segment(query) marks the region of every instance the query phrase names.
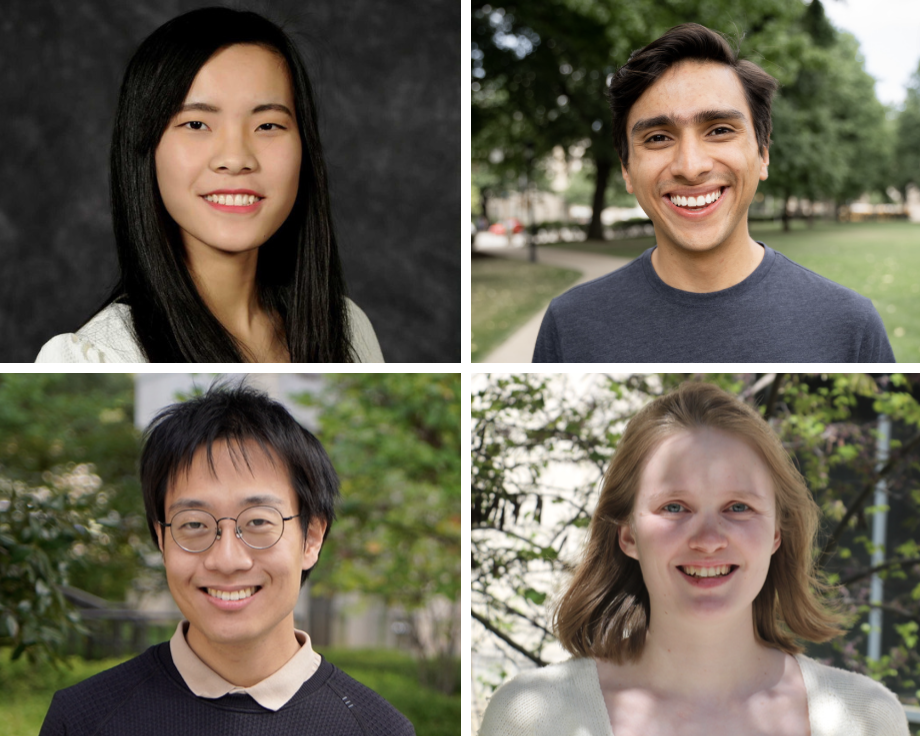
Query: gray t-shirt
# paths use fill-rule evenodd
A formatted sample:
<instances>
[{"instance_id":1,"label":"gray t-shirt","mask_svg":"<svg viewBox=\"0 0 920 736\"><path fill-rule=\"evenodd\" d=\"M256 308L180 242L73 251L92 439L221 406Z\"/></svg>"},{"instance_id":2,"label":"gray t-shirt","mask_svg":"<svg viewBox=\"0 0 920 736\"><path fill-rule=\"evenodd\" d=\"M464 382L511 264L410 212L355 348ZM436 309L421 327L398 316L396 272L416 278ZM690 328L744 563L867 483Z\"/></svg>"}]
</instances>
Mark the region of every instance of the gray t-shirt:
<instances>
[{"instance_id":1,"label":"gray t-shirt","mask_svg":"<svg viewBox=\"0 0 920 736\"><path fill-rule=\"evenodd\" d=\"M625 267L575 288L552 300L542 322L532 362L808 362L890 363L896 362L881 319L870 300L803 267L764 245L765 253L760 265L746 279L726 290L708 293L683 292L662 282L651 264L652 247Z\"/></svg>"}]
</instances>

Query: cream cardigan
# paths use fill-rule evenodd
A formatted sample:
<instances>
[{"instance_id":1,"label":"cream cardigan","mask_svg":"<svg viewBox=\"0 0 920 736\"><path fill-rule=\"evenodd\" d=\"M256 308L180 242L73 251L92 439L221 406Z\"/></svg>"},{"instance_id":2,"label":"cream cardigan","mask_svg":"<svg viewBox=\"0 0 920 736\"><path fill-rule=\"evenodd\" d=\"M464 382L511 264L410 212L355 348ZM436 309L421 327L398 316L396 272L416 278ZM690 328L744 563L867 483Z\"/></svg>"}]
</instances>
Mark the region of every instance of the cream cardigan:
<instances>
[{"instance_id":1,"label":"cream cardigan","mask_svg":"<svg viewBox=\"0 0 920 736\"><path fill-rule=\"evenodd\" d=\"M146 359L133 335L130 309L127 305L114 303L105 308L75 333L60 334L54 337L43 346L35 361L39 363L147 363ZM355 361L363 363L376 362L385 362L373 328L365 313L353 302L345 298L352 332L352 343L356 356Z\"/></svg>"},{"instance_id":2,"label":"cream cardigan","mask_svg":"<svg viewBox=\"0 0 920 736\"><path fill-rule=\"evenodd\" d=\"M580 658L521 673L496 691L485 712L479 736L614 736L600 687L595 661L590 658ZM804 655L797 655L806 688L811 736L909 736L906 714L895 695L881 684L866 676L823 665Z\"/></svg>"}]
</instances>

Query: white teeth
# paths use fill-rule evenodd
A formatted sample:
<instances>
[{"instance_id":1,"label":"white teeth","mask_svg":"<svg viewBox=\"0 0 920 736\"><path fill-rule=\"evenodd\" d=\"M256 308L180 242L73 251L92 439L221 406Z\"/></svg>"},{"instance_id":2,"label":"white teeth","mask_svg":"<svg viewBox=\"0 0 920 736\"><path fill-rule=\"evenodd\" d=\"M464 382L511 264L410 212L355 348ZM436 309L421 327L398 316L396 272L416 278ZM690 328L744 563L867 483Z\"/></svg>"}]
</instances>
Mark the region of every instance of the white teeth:
<instances>
[{"instance_id":1,"label":"white teeth","mask_svg":"<svg viewBox=\"0 0 920 736\"><path fill-rule=\"evenodd\" d=\"M685 566L682 569L689 575L697 577L713 577L725 575L731 570L731 566L727 565L713 568L705 568Z\"/></svg>"},{"instance_id":2,"label":"white teeth","mask_svg":"<svg viewBox=\"0 0 920 736\"><path fill-rule=\"evenodd\" d=\"M243 590L230 592L216 590L216 589L207 588L208 595L227 601L234 601L248 598L256 592L256 587L251 587Z\"/></svg>"},{"instance_id":3,"label":"white teeth","mask_svg":"<svg viewBox=\"0 0 920 736\"><path fill-rule=\"evenodd\" d=\"M672 195L669 199L677 206L688 207L701 207L713 202L720 198L721 194L721 189L712 192L705 195L687 197L676 195Z\"/></svg>"},{"instance_id":4,"label":"white teeth","mask_svg":"<svg viewBox=\"0 0 920 736\"><path fill-rule=\"evenodd\" d=\"M212 194L205 197L208 201L224 205L239 206L249 206L262 199L253 195L243 195L239 194L235 195L224 194L214 195Z\"/></svg>"}]
</instances>

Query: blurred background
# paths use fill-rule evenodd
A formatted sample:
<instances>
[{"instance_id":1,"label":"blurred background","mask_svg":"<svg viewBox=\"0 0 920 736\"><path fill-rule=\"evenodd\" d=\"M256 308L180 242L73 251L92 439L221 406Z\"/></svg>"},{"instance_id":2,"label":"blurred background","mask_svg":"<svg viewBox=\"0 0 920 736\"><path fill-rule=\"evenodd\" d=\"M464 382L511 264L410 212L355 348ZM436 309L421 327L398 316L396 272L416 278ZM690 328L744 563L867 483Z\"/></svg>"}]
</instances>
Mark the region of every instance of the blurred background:
<instances>
[{"instance_id":1,"label":"blurred background","mask_svg":"<svg viewBox=\"0 0 920 736\"><path fill-rule=\"evenodd\" d=\"M848 634L827 644L806 644L805 654L822 662L873 677L896 693L908 714L913 734L920 734L920 624L920 374L664 374L569 374L473 374L472 379L471 604L472 620L472 734L478 727L493 690L521 670L570 659L551 633L552 609L582 555L602 476L629 419L645 404L688 380L715 383L761 411L793 457L823 513L816 564L840 590L843 610L849 617Z\"/></svg>"},{"instance_id":2,"label":"blurred background","mask_svg":"<svg viewBox=\"0 0 920 736\"><path fill-rule=\"evenodd\" d=\"M610 114L604 94L610 76L635 51L682 22L697 22L719 32L781 83L774 104L769 180L761 183L748 214L752 235L806 267L871 298L882 317L899 362L920 360L920 128L920 4L906 0L691 0L615 2L611 0L534 0L507 2L472 2L472 181L471 216L473 361L529 362L540 321L550 299L574 285L617 269L655 244L652 223L626 190L611 139Z\"/></svg>"},{"instance_id":3,"label":"blurred background","mask_svg":"<svg viewBox=\"0 0 920 736\"><path fill-rule=\"evenodd\" d=\"M0 346L0 361L33 362L42 344L56 334L75 331L95 310L115 280L116 262L108 196L109 149L119 87L128 61L144 38L170 19L198 7L221 5L258 12L284 27L303 54L316 96L321 136L330 177L332 206L350 296L370 317L388 362L459 362L460 256L456 249L460 132L459 5L451 0L359 0L218 2L214 0L142 0L125 4L116 0L86 0L66 3L36 0L5 3L0 26L0 104L5 113L0 124L6 154L0 160L0 178L12 193L0 206Z\"/></svg>"},{"instance_id":4,"label":"blurred background","mask_svg":"<svg viewBox=\"0 0 920 736\"><path fill-rule=\"evenodd\" d=\"M137 471L142 430L161 408L207 389L214 380L245 380L281 403L324 444L340 477L342 499L337 518L294 612L297 625L309 633L315 649L354 677L380 693L412 721L418 734L455 734L460 715L460 556L460 378L458 374L0 374L0 691L0 719L8 736L35 736L55 692L170 638L182 617L167 589L161 555L149 536Z\"/></svg>"}]
</instances>

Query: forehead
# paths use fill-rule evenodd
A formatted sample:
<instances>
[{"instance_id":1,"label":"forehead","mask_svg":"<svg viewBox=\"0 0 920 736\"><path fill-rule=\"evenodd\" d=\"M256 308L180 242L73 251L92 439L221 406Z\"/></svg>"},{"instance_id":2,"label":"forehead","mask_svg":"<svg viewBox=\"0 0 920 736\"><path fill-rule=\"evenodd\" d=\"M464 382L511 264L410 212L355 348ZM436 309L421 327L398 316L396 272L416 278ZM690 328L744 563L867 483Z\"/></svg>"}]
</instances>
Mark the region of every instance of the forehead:
<instances>
[{"instance_id":1,"label":"forehead","mask_svg":"<svg viewBox=\"0 0 920 736\"><path fill-rule=\"evenodd\" d=\"M168 486L165 501L167 509L178 502L193 499L200 502L203 507L222 505L237 506L250 505L247 500L255 496L273 496L285 504L287 510L296 509L296 496L285 463L276 455L253 441L238 443L219 440L211 444L209 457L207 444L197 448L188 466L177 470Z\"/></svg>"},{"instance_id":2,"label":"forehead","mask_svg":"<svg viewBox=\"0 0 920 736\"><path fill-rule=\"evenodd\" d=\"M733 434L712 428L704 428L690 431L684 430L671 435L662 440L649 457L643 470L640 483L639 496L650 501L678 492L704 497L745 494L772 503L774 496L772 475L760 453L745 440Z\"/></svg>"},{"instance_id":3,"label":"forehead","mask_svg":"<svg viewBox=\"0 0 920 736\"><path fill-rule=\"evenodd\" d=\"M750 114L743 86L737 74L727 65L708 61L684 60L673 65L640 96L630 109L627 122L628 131L638 119L667 115L679 120L690 120L694 114L709 110L734 109L742 111L750 121Z\"/></svg>"},{"instance_id":4,"label":"forehead","mask_svg":"<svg viewBox=\"0 0 920 736\"><path fill-rule=\"evenodd\" d=\"M189 89L186 102L208 102L222 107L237 103L242 107L274 101L282 102L293 108L293 91L286 60L274 51L252 44L237 44L219 50L202 66Z\"/></svg>"}]
</instances>

